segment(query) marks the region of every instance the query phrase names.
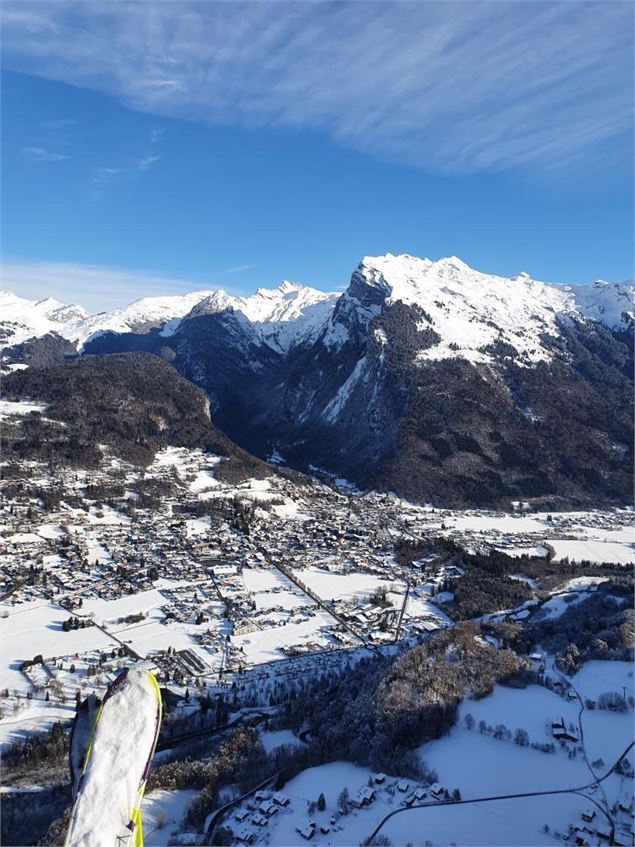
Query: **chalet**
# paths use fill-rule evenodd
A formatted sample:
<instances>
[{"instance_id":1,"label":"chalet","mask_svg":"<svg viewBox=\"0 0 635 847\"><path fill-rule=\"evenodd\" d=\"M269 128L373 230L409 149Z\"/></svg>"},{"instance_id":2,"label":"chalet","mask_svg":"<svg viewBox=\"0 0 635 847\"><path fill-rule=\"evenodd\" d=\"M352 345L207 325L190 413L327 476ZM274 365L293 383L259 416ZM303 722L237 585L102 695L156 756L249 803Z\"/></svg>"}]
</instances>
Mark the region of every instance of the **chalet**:
<instances>
[{"instance_id":1,"label":"chalet","mask_svg":"<svg viewBox=\"0 0 635 847\"><path fill-rule=\"evenodd\" d=\"M596 825L596 833L597 837L606 841L609 842L611 837L610 834L610 828L605 824L600 824Z\"/></svg>"},{"instance_id":2,"label":"chalet","mask_svg":"<svg viewBox=\"0 0 635 847\"><path fill-rule=\"evenodd\" d=\"M264 815L270 817L274 814L278 812L279 808L274 802L267 800L260 803L259 807L259 811Z\"/></svg>"},{"instance_id":3,"label":"chalet","mask_svg":"<svg viewBox=\"0 0 635 847\"><path fill-rule=\"evenodd\" d=\"M408 791L410 786L409 782L405 780L401 780L397 785L397 789L401 792L404 793Z\"/></svg>"},{"instance_id":4,"label":"chalet","mask_svg":"<svg viewBox=\"0 0 635 847\"><path fill-rule=\"evenodd\" d=\"M272 799L275 804L280 807L284 807L288 806L290 802L289 798L285 795L279 792L273 795Z\"/></svg>"},{"instance_id":5,"label":"chalet","mask_svg":"<svg viewBox=\"0 0 635 847\"><path fill-rule=\"evenodd\" d=\"M369 786L365 786L357 792L354 798L350 799L350 804L355 808L361 808L370 805L375 798L375 790Z\"/></svg>"},{"instance_id":6,"label":"chalet","mask_svg":"<svg viewBox=\"0 0 635 847\"><path fill-rule=\"evenodd\" d=\"M581 817L584 822L590 823L595 818L596 814L595 810L591 809L587 809L581 813Z\"/></svg>"},{"instance_id":7,"label":"chalet","mask_svg":"<svg viewBox=\"0 0 635 847\"><path fill-rule=\"evenodd\" d=\"M252 823L258 826L266 826L268 822L267 818L261 815L255 814L251 819Z\"/></svg>"},{"instance_id":8,"label":"chalet","mask_svg":"<svg viewBox=\"0 0 635 847\"><path fill-rule=\"evenodd\" d=\"M242 823L249 815L249 811L244 809L237 811L234 817L240 823Z\"/></svg>"},{"instance_id":9,"label":"chalet","mask_svg":"<svg viewBox=\"0 0 635 847\"><path fill-rule=\"evenodd\" d=\"M418 788L414 793L414 798L419 802L421 802L427 798L427 793L425 789L421 788Z\"/></svg>"},{"instance_id":10,"label":"chalet","mask_svg":"<svg viewBox=\"0 0 635 847\"><path fill-rule=\"evenodd\" d=\"M265 801L271 799L271 793L266 791L257 791L254 796L256 801L260 802Z\"/></svg>"},{"instance_id":11,"label":"chalet","mask_svg":"<svg viewBox=\"0 0 635 847\"><path fill-rule=\"evenodd\" d=\"M308 822L310 823L303 827L296 827L296 831L306 840L310 840L313 836L315 829L315 824L312 822Z\"/></svg>"},{"instance_id":12,"label":"chalet","mask_svg":"<svg viewBox=\"0 0 635 847\"><path fill-rule=\"evenodd\" d=\"M243 828L238 832L236 836L237 840L242 842L246 844L253 844L256 840L256 833L251 830L247 828Z\"/></svg>"},{"instance_id":13,"label":"chalet","mask_svg":"<svg viewBox=\"0 0 635 847\"><path fill-rule=\"evenodd\" d=\"M435 783L430 786L430 793L436 800L441 799L444 795L445 789L437 783Z\"/></svg>"},{"instance_id":14,"label":"chalet","mask_svg":"<svg viewBox=\"0 0 635 847\"><path fill-rule=\"evenodd\" d=\"M386 778L385 774L381 773L374 775L373 779L375 783L376 784L380 785L384 783Z\"/></svg>"},{"instance_id":15,"label":"chalet","mask_svg":"<svg viewBox=\"0 0 635 847\"><path fill-rule=\"evenodd\" d=\"M320 831L321 833L327 835L330 831L330 827L327 825L324 824L320 825Z\"/></svg>"},{"instance_id":16,"label":"chalet","mask_svg":"<svg viewBox=\"0 0 635 847\"><path fill-rule=\"evenodd\" d=\"M224 564L215 566L211 569L215 577L216 576L223 576L234 575L238 574L238 568L234 565Z\"/></svg>"},{"instance_id":17,"label":"chalet","mask_svg":"<svg viewBox=\"0 0 635 847\"><path fill-rule=\"evenodd\" d=\"M567 728L563 717L558 721L552 722L552 736L558 740L561 740L573 742L577 742L578 738L576 733L572 730L567 729Z\"/></svg>"}]
</instances>

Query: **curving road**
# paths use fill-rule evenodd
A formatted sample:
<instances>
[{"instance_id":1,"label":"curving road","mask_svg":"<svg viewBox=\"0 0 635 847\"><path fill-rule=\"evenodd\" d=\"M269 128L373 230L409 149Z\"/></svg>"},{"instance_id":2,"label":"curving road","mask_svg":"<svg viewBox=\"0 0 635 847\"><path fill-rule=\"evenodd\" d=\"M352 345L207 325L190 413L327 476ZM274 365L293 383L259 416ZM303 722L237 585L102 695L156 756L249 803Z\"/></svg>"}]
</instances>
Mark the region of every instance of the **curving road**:
<instances>
[{"instance_id":1,"label":"curving road","mask_svg":"<svg viewBox=\"0 0 635 847\"><path fill-rule=\"evenodd\" d=\"M577 794L599 785L611 775L619 763L630 751L635 745L635 741L630 743L608 771L602 776L585 785L571 788L519 793L503 795L498 795L462 800L450 800L442 802L434 801L419 804L415 804L392 811L382 819L368 839L368 844L372 842L389 819L398 814L402 814L417 808L423 808L456 805L463 805L490 802L500 800L514 799L575 793ZM609 843L613 842L612 836Z\"/></svg>"},{"instance_id":2,"label":"curving road","mask_svg":"<svg viewBox=\"0 0 635 847\"><path fill-rule=\"evenodd\" d=\"M584 729L582 717L586 707L582 697L569 678L555 667L555 661L551 667L567 687L574 692L579 703L580 707L578 714L579 739L586 765L593 779L597 780L598 778L587 755L584 739ZM600 779L597 783L602 791L603 806L595 801L595 804L605 816L610 828L610 839L609 843L613 843L615 832L615 822L611 814L609 803Z\"/></svg>"}]
</instances>

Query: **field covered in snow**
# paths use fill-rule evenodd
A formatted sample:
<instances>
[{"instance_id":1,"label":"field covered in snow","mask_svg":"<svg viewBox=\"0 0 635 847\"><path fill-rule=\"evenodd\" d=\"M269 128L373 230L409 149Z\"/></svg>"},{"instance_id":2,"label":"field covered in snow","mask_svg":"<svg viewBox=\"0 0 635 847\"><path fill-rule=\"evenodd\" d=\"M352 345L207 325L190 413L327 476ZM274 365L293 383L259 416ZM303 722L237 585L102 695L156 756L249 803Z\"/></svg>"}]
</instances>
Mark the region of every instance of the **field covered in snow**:
<instances>
[{"instance_id":1,"label":"field covered in snow","mask_svg":"<svg viewBox=\"0 0 635 847\"><path fill-rule=\"evenodd\" d=\"M260 826L251 822L262 816L258 800L242 801L223 821L235 834L253 832L257 844L285 847L307 841L315 845L349 845L362 843L389 814L396 812L380 829L392 844L432 845L547 845L556 842L574 826L583 826L582 813L605 795L610 806L632 795L632 779L613 773L595 789L573 793L595 780L589 764L601 775L606 772L632 741L632 708L625 713L585 708L580 719L580 702L536 684L522 689L496 685L492 694L480 700L464 700L455 725L443 738L422 745L417 752L428 773L433 773L436 785L452 794L457 788L462 804L449 806L437 801L430 786L415 779L381 775L343 760L306 769L284 785L280 793L289 800ZM582 698L598 698L603 691L625 688L633 696L633 669L627 662L587 662L572 681ZM557 742L551 724L562 720L579 734L581 718L584 742ZM373 796L367 807L342 809L341 792L346 789L351 799L370 786ZM299 743L290 733L262 733L268 750L277 743ZM423 793L413 802L433 804L425 808L405 808L418 789ZM528 732L527 746L513 742L516 729ZM532 748L531 744L548 745L556 741L551 752ZM508 797L512 795L532 795L536 792L561 792L542 796ZM324 794L325 810L316 807L320 794ZM617 813L617 824L623 824L622 813Z\"/></svg>"},{"instance_id":2,"label":"field covered in snow","mask_svg":"<svg viewBox=\"0 0 635 847\"><path fill-rule=\"evenodd\" d=\"M441 509L422 509L400 500L411 527L452 537L460 542L475 546L490 545L513 556L532 555L544 556L549 550L554 560L588 561L594 563L635 564L635 514L628 510L617 509L612 512L576 512L548 513L544 512L504 514L497 512L472 510L467 512Z\"/></svg>"}]
</instances>

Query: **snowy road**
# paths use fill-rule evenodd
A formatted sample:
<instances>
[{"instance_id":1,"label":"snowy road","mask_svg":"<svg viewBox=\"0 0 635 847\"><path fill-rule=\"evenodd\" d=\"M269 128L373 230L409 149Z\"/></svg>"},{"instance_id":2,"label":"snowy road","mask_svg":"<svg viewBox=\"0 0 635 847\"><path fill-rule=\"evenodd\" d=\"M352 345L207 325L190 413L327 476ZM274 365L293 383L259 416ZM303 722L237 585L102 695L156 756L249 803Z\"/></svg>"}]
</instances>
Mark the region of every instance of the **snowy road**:
<instances>
[{"instance_id":1,"label":"snowy road","mask_svg":"<svg viewBox=\"0 0 635 847\"><path fill-rule=\"evenodd\" d=\"M386 823L392 818L397 815L417 809L428 808L439 808L447 806L465 805L526 798L549 796L577 793L583 792L598 786L612 774L619 763L630 751L635 745L633 740L604 775L587 784L578 787L519 793L503 795L498 795L462 800L449 800L442 802L435 801L417 804L395 810L391 812L382 819L368 839L368 843L372 843ZM611 835L609 843L613 843L614 831L614 825L611 820ZM593 799L585 795L586 799L597 804Z\"/></svg>"}]
</instances>

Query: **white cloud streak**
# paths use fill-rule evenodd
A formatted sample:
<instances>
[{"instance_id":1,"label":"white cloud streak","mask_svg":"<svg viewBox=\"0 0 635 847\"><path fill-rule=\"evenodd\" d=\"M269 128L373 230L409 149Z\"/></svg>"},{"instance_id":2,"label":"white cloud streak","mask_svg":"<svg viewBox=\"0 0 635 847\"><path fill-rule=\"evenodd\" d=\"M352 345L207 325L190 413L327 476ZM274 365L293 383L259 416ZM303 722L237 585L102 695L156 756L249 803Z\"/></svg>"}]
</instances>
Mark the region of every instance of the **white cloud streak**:
<instances>
[{"instance_id":1,"label":"white cloud streak","mask_svg":"<svg viewBox=\"0 0 635 847\"><path fill-rule=\"evenodd\" d=\"M8 261L0 267L0 288L10 290L22 297L41 299L51 296L65 303L77 303L92 312L96 312L127 304L140 297L178 294L218 287L180 278L165 276L148 271L139 271L107 266L87 264L31 261Z\"/></svg>"},{"instance_id":2,"label":"white cloud streak","mask_svg":"<svg viewBox=\"0 0 635 847\"><path fill-rule=\"evenodd\" d=\"M242 273L256 268L257 266L254 264L242 264L236 266L230 267L223 270L222 273L227 274Z\"/></svg>"},{"instance_id":3,"label":"white cloud streak","mask_svg":"<svg viewBox=\"0 0 635 847\"><path fill-rule=\"evenodd\" d=\"M138 169L143 171L147 170L162 158L158 155L149 155L140 159L136 160L136 165Z\"/></svg>"},{"instance_id":4,"label":"white cloud streak","mask_svg":"<svg viewBox=\"0 0 635 847\"><path fill-rule=\"evenodd\" d=\"M100 167L93 177L93 183L104 183L123 172L123 168L105 167Z\"/></svg>"},{"instance_id":5,"label":"white cloud streak","mask_svg":"<svg viewBox=\"0 0 635 847\"><path fill-rule=\"evenodd\" d=\"M70 159L68 155L63 154L40 147L26 147L21 149L30 158L37 162L55 162Z\"/></svg>"},{"instance_id":6,"label":"white cloud streak","mask_svg":"<svg viewBox=\"0 0 635 847\"><path fill-rule=\"evenodd\" d=\"M613 154L630 155L632 140L632 102L633 6L626 2L488 2L367 2L363 3L255 2L78 2L34 3L4 3L4 47L6 67L111 93L129 106L149 113L216 124L282 127L320 132L344 146L384 158L437 171L464 172L521 167L547 169L582 166L601 159L610 144Z\"/></svg>"}]
</instances>

